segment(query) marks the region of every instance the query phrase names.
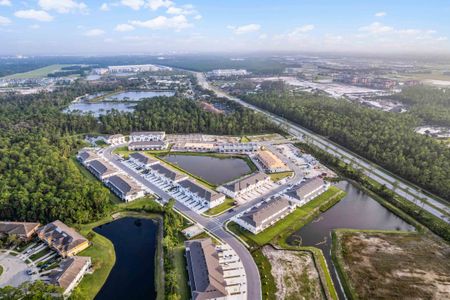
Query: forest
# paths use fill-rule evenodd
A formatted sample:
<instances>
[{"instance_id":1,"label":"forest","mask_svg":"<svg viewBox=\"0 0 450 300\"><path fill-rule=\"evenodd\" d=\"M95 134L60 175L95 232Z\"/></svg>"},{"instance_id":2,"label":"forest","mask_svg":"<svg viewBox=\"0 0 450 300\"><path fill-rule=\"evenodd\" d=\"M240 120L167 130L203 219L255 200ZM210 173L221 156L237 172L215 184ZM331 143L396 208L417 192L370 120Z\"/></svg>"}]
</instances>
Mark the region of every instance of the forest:
<instances>
[{"instance_id":1,"label":"forest","mask_svg":"<svg viewBox=\"0 0 450 300\"><path fill-rule=\"evenodd\" d=\"M279 131L277 127L258 114L237 105L227 114L216 114L204 111L194 100L174 98L161 98L142 101L133 113L120 113L115 111L98 119L90 115L66 114L61 111L76 97L101 90L112 90L122 87L126 82L117 81L100 85L93 85L78 83L69 88L62 89L51 93L43 93L35 95L8 95L0 98L0 219L4 220L39 221L43 223L59 219L70 224L90 222L104 215L110 206L109 192L101 183L84 177L72 157L84 144L82 140L86 133L127 133L133 130L164 130L168 132L229 134L256 133Z\"/></svg>"},{"instance_id":2,"label":"forest","mask_svg":"<svg viewBox=\"0 0 450 300\"><path fill-rule=\"evenodd\" d=\"M276 92L263 92L258 94L242 95L243 100L284 117L305 127L329 138L333 141L384 167L394 173L450 201L450 149L427 137L415 133L414 129L422 120L413 114L402 114L388 113L371 109L345 101L339 101L325 96L306 93L291 94Z\"/></svg>"}]
</instances>

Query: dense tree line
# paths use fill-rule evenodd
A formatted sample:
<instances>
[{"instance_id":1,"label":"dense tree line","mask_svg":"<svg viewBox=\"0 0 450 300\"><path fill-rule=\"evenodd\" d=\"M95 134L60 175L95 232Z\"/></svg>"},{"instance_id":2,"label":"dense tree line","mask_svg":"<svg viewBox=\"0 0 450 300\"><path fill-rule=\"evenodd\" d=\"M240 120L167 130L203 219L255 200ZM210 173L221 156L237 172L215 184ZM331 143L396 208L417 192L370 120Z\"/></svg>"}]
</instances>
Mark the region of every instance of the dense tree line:
<instances>
[{"instance_id":1,"label":"dense tree line","mask_svg":"<svg viewBox=\"0 0 450 300\"><path fill-rule=\"evenodd\" d=\"M420 122L414 115L388 113L367 108L345 101L340 101L323 96L304 93L293 95L285 93L260 93L256 94L243 96L244 100L277 114L325 136L355 152L381 165L391 171L433 192L450 201L450 149L438 143L431 138L417 134L412 130Z\"/></svg>"}]
</instances>

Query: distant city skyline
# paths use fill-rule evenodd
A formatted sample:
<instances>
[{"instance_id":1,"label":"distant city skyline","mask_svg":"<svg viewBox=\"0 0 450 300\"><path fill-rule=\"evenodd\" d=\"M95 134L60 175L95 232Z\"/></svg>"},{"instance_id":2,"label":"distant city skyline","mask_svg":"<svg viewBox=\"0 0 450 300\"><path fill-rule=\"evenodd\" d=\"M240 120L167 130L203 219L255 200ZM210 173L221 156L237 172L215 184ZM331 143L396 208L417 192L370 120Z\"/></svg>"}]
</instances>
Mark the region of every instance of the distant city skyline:
<instances>
[{"instance_id":1,"label":"distant city skyline","mask_svg":"<svg viewBox=\"0 0 450 300\"><path fill-rule=\"evenodd\" d=\"M342 1L323 0L313 1L300 0L296 1L281 0L218 1L194 0L189 1L169 0L117 0L113 1L47 0L20 1L10 0L0 0L0 55L95 55L221 52L296 51L329 51L371 53L425 53L450 54L450 2L442 0L428 2L415 0L379 1L346 0Z\"/></svg>"}]
</instances>

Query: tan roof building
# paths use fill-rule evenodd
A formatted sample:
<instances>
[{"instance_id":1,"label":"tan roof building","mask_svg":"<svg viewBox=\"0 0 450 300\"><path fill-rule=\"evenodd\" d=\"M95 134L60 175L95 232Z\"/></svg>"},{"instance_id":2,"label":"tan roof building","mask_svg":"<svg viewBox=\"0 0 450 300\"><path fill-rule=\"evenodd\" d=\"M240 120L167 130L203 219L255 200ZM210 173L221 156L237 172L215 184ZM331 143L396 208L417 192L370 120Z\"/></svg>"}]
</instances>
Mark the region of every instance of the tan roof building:
<instances>
[{"instance_id":1,"label":"tan roof building","mask_svg":"<svg viewBox=\"0 0 450 300\"><path fill-rule=\"evenodd\" d=\"M192 300L222 299L226 299L228 293L226 289L226 283L224 279L224 272L219 262L219 256L215 246L210 238L204 239L185 241L188 271L192 295Z\"/></svg>"},{"instance_id":2,"label":"tan roof building","mask_svg":"<svg viewBox=\"0 0 450 300\"><path fill-rule=\"evenodd\" d=\"M21 239L25 240L31 238L32 236L36 231L40 225L39 223L25 222L13 222L4 221L0 222L0 234L13 235L15 235Z\"/></svg>"},{"instance_id":3,"label":"tan roof building","mask_svg":"<svg viewBox=\"0 0 450 300\"><path fill-rule=\"evenodd\" d=\"M260 150L262 151L258 151L257 156L258 159L263 165L266 169L273 172L278 171L279 171L286 168L286 165L274 154L270 151L266 150Z\"/></svg>"},{"instance_id":4,"label":"tan roof building","mask_svg":"<svg viewBox=\"0 0 450 300\"><path fill-rule=\"evenodd\" d=\"M70 294L72 290L76 287L83 277L91 265L91 257L75 256L66 259L62 261L58 269L53 270L49 275L49 279L51 284L61 287L63 290L63 294L66 295Z\"/></svg>"},{"instance_id":5,"label":"tan roof building","mask_svg":"<svg viewBox=\"0 0 450 300\"><path fill-rule=\"evenodd\" d=\"M65 257L69 256L73 256L85 249L89 246L89 241L84 237L72 228L57 220L42 227L37 230L38 237L52 248L58 252L61 256Z\"/></svg>"}]
</instances>

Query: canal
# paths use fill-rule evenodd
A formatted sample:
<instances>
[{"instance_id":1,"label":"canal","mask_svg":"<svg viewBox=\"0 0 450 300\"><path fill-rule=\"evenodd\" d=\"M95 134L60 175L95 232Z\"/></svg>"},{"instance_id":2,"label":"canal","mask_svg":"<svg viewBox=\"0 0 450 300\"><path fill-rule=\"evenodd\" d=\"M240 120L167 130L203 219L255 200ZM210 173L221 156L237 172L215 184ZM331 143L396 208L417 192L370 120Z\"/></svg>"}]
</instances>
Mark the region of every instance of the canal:
<instances>
[{"instance_id":1,"label":"canal","mask_svg":"<svg viewBox=\"0 0 450 300\"><path fill-rule=\"evenodd\" d=\"M228 157L221 158L202 155L201 156L177 154L171 154L164 157L167 161L177 165L188 172L202 178L211 183L216 185L220 185L250 173L251 170L246 161L240 158Z\"/></svg>"},{"instance_id":2,"label":"canal","mask_svg":"<svg viewBox=\"0 0 450 300\"><path fill-rule=\"evenodd\" d=\"M155 257L157 245L158 227L158 223L156 220L140 218L125 217L109 223L94 228L95 232L106 237L113 243L116 256L116 261L105 283L95 298L97 300L124 299L156 299L155 282L154 276L155 270Z\"/></svg>"},{"instance_id":3,"label":"canal","mask_svg":"<svg viewBox=\"0 0 450 300\"><path fill-rule=\"evenodd\" d=\"M340 299L346 299L338 280L338 276L334 268L331 257L331 233L333 229L343 228L352 229L396 230L401 231L415 231L414 227L403 220L387 209L367 194L348 182L344 181L337 184L338 187L344 190L347 194L341 201L293 234L288 238L287 242L292 245L313 246L322 250L330 270L332 278Z\"/></svg>"}]
</instances>

